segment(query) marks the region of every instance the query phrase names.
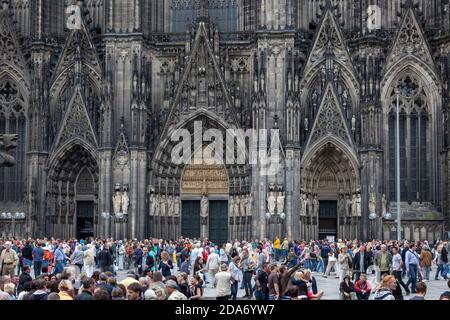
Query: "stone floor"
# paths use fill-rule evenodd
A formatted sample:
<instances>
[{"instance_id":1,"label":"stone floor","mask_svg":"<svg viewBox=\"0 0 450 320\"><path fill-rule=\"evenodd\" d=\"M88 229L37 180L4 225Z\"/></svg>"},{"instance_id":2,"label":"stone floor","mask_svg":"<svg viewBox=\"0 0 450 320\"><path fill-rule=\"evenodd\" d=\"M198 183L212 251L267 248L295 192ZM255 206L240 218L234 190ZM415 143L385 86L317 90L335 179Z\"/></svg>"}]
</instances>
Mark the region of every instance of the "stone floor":
<instances>
[{"instance_id":1,"label":"stone floor","mask_svg":"<svg viewBox=\"0 0 450 320\"><path fill-rule=\"evenodd\" d=\"M339 279L333 276L333 273L329 278L324 278L321 273L312 273L316 279L319 291L323 289L324 293L323 300L339 300ZM436 267L434 267L430 275L430 279L433 279L426 283L428 288L426 299L433 300L438 300L440 295L445 291L450 290L447 285L447 281L441 280L434 280L434 275L435 273ZM208 283L207 286L204 290L204 295L205 299L213 299L216 297L215 293L215 289L211 288ZM126 271L119 271L117 275L120 282L126 276ZM240 289L238 293L238 298L245 296L245 290ZM410 296L404 296L405 300L407 300L414 295L411 294ZM173 274L177 275L176 266ZM404 281L406 284L407 279L405 276ZM369 279L369 281L374 282L374 279Z\"/></svg>"}]
</instances>

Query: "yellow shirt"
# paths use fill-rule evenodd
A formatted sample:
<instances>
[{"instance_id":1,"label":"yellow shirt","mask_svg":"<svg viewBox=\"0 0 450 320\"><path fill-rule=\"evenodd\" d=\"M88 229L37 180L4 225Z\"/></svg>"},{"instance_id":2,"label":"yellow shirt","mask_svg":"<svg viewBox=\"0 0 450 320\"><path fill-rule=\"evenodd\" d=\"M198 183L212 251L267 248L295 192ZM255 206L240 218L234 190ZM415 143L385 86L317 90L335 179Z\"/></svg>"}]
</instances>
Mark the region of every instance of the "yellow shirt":
<instances>
[{"instance_id":1,"label":"yellow shirt","mask_svg":"<svg viewBox=\"0 0 450 320\"><path fill-rule=\"evenodd\" d=\"M275 239L274 244L274 248L276 249L280 249L280 239L276 238L278 239Z\"/></svg>"}]
</instances>

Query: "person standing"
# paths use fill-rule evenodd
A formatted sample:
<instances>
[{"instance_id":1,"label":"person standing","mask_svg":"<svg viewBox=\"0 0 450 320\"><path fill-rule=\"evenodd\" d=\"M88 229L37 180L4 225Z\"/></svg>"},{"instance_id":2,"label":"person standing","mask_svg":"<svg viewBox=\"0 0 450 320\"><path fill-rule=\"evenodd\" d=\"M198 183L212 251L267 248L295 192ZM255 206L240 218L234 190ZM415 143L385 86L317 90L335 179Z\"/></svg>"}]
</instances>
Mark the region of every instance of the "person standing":
<instances>
[{"instance_id":1,"label":"person standing","mask_svg":"<svg viewBox=\"0 0 450 320\"><path fill-rule=\"evenodd\" d=\"M393 247L392 250L393 259L392 260L392 264L393 274L396 279L401 287L403 287L406 292L406 296L410 294L410 290L409 289L403 281L402 272L403 264L404 264L401 256L397 247Z\"/></svg>"},{"instance_id":2,"label":"person standing","mask_svg":"<svg viewBox=\"0 0 450 320\"><path fill-rule=\"evenodd\" d=\"M386 245L382 244L380 248L380 251L377 252L375 256L374 263L379 269L380 270L380 274L390 274L390 269L392 265L392 256L387 250L387 249Z\"/></svg>"},{"instance_id":3,"label":"person standing","mask_svg":"<svg viewBox=\"0 0 450 320\"><path fill-rule=\"evenodd\" d=\"M430 275L432 263L433 258L431 253L429 250L428 246L424 246L421 250L420 259L420 266L424 273L424 282L430 280Z\"/></svg>"},{"instance_id":4,"label":"person standing","mask_svg":"<svg viewBox=\"0 0 450 320\"><path fill-rule=\"evenodd\" d=\"M91 277L94 271L95 263L95 258L94 249L91 244L89 244L87 245L87 249L83 254L83 263L86 275L89 277Z\"/></svg>"},{"instance_id":5,"label":"person standing","mask_svg":"<svg viewBox=\"0 0 450 320\"><path fill-rule=\"evenodd\" d=\"M77 267L80 273L82 272L82 270L84 263L84 254L82 250L82 246L81 245L77 245L75 249L75 250L71 256L71 263Z\"/></svg>"},{"instance_id":6,"label":"person standing","mask_svg":"<svg viewBox=\"0 0 450 320\"><path fill-rule=\"evenodd\" d=\"M208 272L208 274L212 287L215 278L215 274L217 274L219 270L220 263L220 259L218 255L215 251L216 250L212 248L210 249L210 253L208 256L205 268Z\"/></svg>"},{"instance_id":7,"label":"person standing","mask_svg":"<svg viewBox=\"0 0 450 320\"><path fill-rule=\"evenodd\" d=\"M34 273L35 277L37 277L41 275L43 262L44 254L44 250L42 249L42 245L40 241L38 241L36 246L32 251L32 257L33 261Z\"/></svg>"},{"instance_id":8,"label":"person standing","mask_svg":"<svg viewBox=\"0 0 450 320\"><path fill-rule=\"evenodd\" d=\"M164 277L169 277L171 274L171 269L173 269L173 264L171 260L170 261L168 252L164 251L162 252L161 253L161 260L159 264L158 268L161 272Z\"/></svg>"},{"instance_id":9,"label":"person standing","mask_svg":"<svg viewBox=\"0 0 450 320\"><path fill-rule=\"evenodd\" d=\"M105 243L102 250L99 254L98 257L99 262L99 266L102 272L113 271L111 270L112 262L112 257L111 253L107 244Z\"/></svg>"},{"instance_id":10,"label":"person standing","mask_svg":"<svg viewBox=\"0 0 450 320\"><path fill-rule=\"evenodd\" d=\"M341 252L338 257L339 277L339 283L343 283L345 276L347 276L349 272L352 261L351 257L346 246L341 247Z\"/></svg>"},{"instance_id":11,"label":"person standing","mask_svg":"<svg viewBox=\"0 0 450 320\"><path fill-rule=\"evenodd\" d=\"M449 262L448 258L449 253L448 248L448 243L444 241L443 246L441 252L442 269L442 275L445 280L449 279L448 278L448 262Z\"/></svg>"},{"instance_id":12,"label":"person standing","mask_svg":"<svg viewBox=\"0 0 450 320\"><path fill-rule=\"evenodd\" d=\"M416 286L418 269L420 260L418 255L416 252L416 244L412 243L409 247L409 250L407 251L405 256L406 258L405 265L406 263L406 269L409 276L408 282L406 284L407 288L411 283L411 291L412 293L416 293Z\"/></svg>"},{"instance_id":13,"label":"person standing","mask_svg":"<svg viewBox=\"0 0 450 320\"><path fill-rule=\"evenodd\" d=\"M23 266L27 265L31 267L33 264L33 256L32 251L33 253L33 248L29 240L28 239L25 243L25 245L21 250L23 262Z\"/></svg>"},{"instance_id":14,"label":"person standing","mask_svg":"<svg viewBox=\"0 0 450 320\"><path fill-rule=\"evenodd\" d=\"M251 298L253 294L253 291L251 283L252 278L255 264L252 258L249 253L248 249L244 248L241 254L241 261L240 265L243 275L243 281L245 292L245 296L244 294L243 298Z\"/></svg>"},{"instance_id":15,"label":"person standing","mask_svg":"<svg viewBox=\"0 0 450 320\"><path fill-rule=\"evenodd\" d=\"M214 286L216 289L216 300L228 300L231 294L231 274L232 273L228 272L228 268L227 264L221 264L220 268L220 272L218 272L215 276Z\"/></svg>"},{"instance_id":16,"label":"person standing","mask_svg":"<svg viewBox=\"0 0 450 320\"><path fill-rule=\"evenodd\" d=\"M268 263L264 262L262 271L258 274L257 275L256 279L255 292L255 296L256 300L269 300L268 278L270 274L270 268Z\"/></svg>"},{"instance_id":17,"label":"person standing","mask_svg":"<svg viewBox=\"0 0 450 320\"><path fill-rule=\"evenodd\" d=\"M229 271L231 275L231 299L236 301L237 297L239 280L240 272L239 265L240 259L239 255L237 255L233 257L231 262L229 266Z\"/></svg>"},{"instance_id":18,"label":"person standing","mask_svg":"<svg viewBox=\"0 0 450 320\"><path fill-rule=\"evenodd\" d=\"M19 259L17 254L11 247L11 242L7 241L4 246L4 248L0 255L0 266L2 270L2 275L5 276L10 276L11 278L14 276L15 270L19 262Z\"/></svg>"},{"instance_id":19,"label":"person standing","mask_svg":"<svg viewBox=\"0 0 450 320\"><path fill-rule=\"evenodd\" d=\"M256 263L256 267L255 269L257 278L259 275L259 274L263 272L263 269L265 261L265 255L263 252L263 250L262 245L258 245L256 249L256 256L257 254Z\"/></svg>"},{"instance_id":20,"label":"person standing","mask_svg":"<svg viewBox=\"0 0 450 320\"><path fill-rule=\"evenodd\" d=\"M280 260L281 246L281 242L278 236L276 236L274 241L273 243L274 253L274 257L275 261L279 261Z\"/></svg>"},{"instance_id":21,"label":"person standing","mask_svg":"<svg viewBox=\"0 0 450 320\"><path fill-rule=\"evenodd\" d=\"M276 264L274 264L270 266L270 274L268 278L269 299L270 300L279 300L281 296L280 284L279 277L278 268Z\"/></svg>"},{"instance_id":22,"label":"person standing","mask_svg":"<svg viewBox=\"0 0 450 320\"><path fill-rule=\"evenodd\" d=\"M355 281L359 281L358 280L361 274L365 274L367 269L369 265L369 261L368 257L365 252L365 248L362 244L359 248L359 250L355 255L353 261L353 269L355 273Z\"/></svg>"},{"instance_id":23,"label":"person standing","mask_svg":"<svg viewBox=\"0 0 450 320\"><path fill-rule=\"evenodd\" d=\"M337 258L335 246L336 245L332 244L330 245L330 249L328 252L328 257L327 262L326 269L325 273L323 277L326 278L328 277L331 271L331 270L336 269L336 264Z\"/></svg>"},{"instance_id":24,"label":"person standing","mask_svg":"<svg viewBox=\"0 0 450 320\"><path fill-rule=\"evenodd\" d=\"M54 254L55 266L54 275L59 274L63 272L66 261L69 260L63 249L63 244L64 243L60 242Z\"/></svg>"}]
</instances>

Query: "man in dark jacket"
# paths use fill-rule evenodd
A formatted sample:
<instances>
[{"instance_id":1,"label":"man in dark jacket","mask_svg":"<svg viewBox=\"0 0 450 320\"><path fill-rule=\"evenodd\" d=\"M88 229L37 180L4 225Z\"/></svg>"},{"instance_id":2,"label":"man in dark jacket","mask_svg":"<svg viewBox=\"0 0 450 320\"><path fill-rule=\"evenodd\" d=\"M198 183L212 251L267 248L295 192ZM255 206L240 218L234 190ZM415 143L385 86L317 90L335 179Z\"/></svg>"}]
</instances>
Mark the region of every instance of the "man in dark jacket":
<instances>
[{"instance_id":1,"label":"man in dark jacket","mask_svg":"<svg viewBox=\"0 0 450 320\"><path fill-rule=\"evenodd\" d=\"M102 251L99 253L98 258L99 262L99 266L102 272L104 272L111 271L112 261L112 256L110 252L109 248L107 244L105 244Z\"/></svg>"},{"instance_id":2,"label":"man in dark jacket","mask_svg":"<svg viewBox=\"0 0 450 320\"><path fill-rule=\"evenodd\" d=\"M149 256L148 248L146 247L144 247L142 251L141 260L139 261L137 261L138 273L142 275L143 276L145 276L147 271L152 269L155 265L155 263L153 258L150 254Z\"/></svg>"},{"instance_id":3,"label":"man in dark jacket","mask_svg":"<svg viewBox=\"0 0 450 320\"><path fill-rule=\"evenodd\" d=\"M364 245L360 246L359 250L355 255L353 259L353 268L354 272L353 274L355 277L355 282L359 280L360 274L366 272L368 268L370 263L368 253L367 255Z\"/></svg>"},{"instance_id":4,"label":"man in dark jacket","mask_svg":"<svg viewBox=\"0 0 450 320\"><path fill-rule=\"evenodd\" d=\"M26 243L24 247L23 247L21 251L23 259L24 259L23 262L24 267L26 265L31 266L33 261L33 256L32 254L33 248L28 240Z\"/></svg>"},{"instance_id":5,"label":"man in dark jacket","mask_svg":"<svg viewBox=\"0 0 450 320\"><path fill-rule=\"evenodd\" d=\"M19 282L17 288L17 293L19 294L23 289L25 285L25 283L34 281L30 275L31 268L29 267L31 266L24 266L23 269L23 271L19 278Z\"/></svg>"},{"instance_id":6,"label":"man in dark jacket","mask_svg":"<svg viewBox=\"0 0 450 320\"><path fill-rule=\"evenodd\" d=\"M93 300L93 295L95 288L95 283L93 279L92 278L88 278L82 282L83 286L83 290L81 294L80 294L74 299L77 300Z\"/></svg>"}]
</instances>

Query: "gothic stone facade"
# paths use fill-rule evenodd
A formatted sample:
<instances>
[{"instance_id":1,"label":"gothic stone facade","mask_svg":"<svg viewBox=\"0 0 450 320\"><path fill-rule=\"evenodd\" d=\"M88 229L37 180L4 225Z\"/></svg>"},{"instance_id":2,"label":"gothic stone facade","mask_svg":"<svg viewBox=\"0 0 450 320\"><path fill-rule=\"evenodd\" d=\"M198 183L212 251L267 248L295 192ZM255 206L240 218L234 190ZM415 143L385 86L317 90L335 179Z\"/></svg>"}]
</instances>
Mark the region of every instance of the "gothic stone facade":
<instances>
[{"instance_id":1,"label":"gothic stone facade","mask_svg":"<svg viewBox=\"0 0 450 320\"><path fill-rule=\"evenodd\" d=\"M307 239L325 236L394 239L396 232L395 152L396 102L400 105L401 202L403 237L413 240L442 238L448 229L450 208L450 114L450 11L448 1L432 0L320 0L96 0L74 1L46 0L3 0L0 23L0 133L18 134L18 148L13 151L17 166L0 169L0 235L73 237L90 235L137 238L150 236L172 238L180 235L209 237L220 240L282 236ZM175 129L186 128L192 133L198 120L205 129L280 129L281 171L272 175L263 174L259 164L177 165L170 160L175 144L170 138ZM67 19L72 19L76 27L66 27ZM202 150L205 146L194 141L193 145Z\"/></svg>"}]
</instances>

